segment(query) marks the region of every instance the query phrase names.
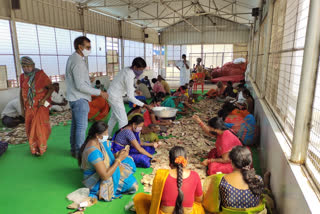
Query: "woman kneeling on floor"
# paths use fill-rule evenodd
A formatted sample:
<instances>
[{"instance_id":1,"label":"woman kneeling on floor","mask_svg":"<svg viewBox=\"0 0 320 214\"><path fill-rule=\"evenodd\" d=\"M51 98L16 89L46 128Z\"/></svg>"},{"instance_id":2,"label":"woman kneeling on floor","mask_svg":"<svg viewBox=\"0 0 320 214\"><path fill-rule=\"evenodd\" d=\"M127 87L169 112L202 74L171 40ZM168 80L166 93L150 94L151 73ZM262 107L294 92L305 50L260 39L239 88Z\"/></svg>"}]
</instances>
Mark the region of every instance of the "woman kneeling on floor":
<instances>
[{"instance_id":1,"label":"woman kneeling on floor","mask_svg":"<svg viewBox=\"0 0 320 214\"><path fill-rule=\"evenodd\" d=\"M251 168L252 158L250 150L243 146L235 146L228 155L232 163L233 172L229 174L218 174L207 177L204 184L204 199L203 204L206 210L212 213L230 214L235 213L239 214L264 213L266 214L265 204L262 200L262 194L264 187L263 181L260 176L256 175L255 170Z\"/></svg>"},{"instance_id":2,"label":"woman kneeling on floor","mask_svg":"<svg viewBox=\"0 0 320 214\"><path fill-rule=\"evenodd\" d=\"M86 140L80 149L80 153L78 161L81 168L83 170L84 178L83 182L86 187L90 189L89 200L88 198L89 206L97 202L97 199L108 201L121 197L121 194L132 194L136 192L138 188L138 184L133 174L136 170L135 164L131 157L128 156L129 152L129 148L125 148L115 155L111 151L111 141L108 141L108 126L102 121L98 121L93 124L90 129Z\"/></svg>"},{"instance_id":3,"label":"woman kneeling on floor","mask_svg":"<svg viewBox=\"0 0 320 214\"><path fill-rule=\"evenodd\" d=\"M137 167L148 168L150 167L151 163L152 156L155 152L155 148L159 145L155 143L148 143L140 141L140 133L144 125L144 121L143 117L139 115L134 115L129 121L128 125L117 131L113 139L113 144L112 148L114 154L120 151L128 145L130 146L129 155L133 158L135 163Z\"/></svg>"},{"instance_id":4,"label":"woman kneeling on floor","mask_svg":"<svg viewBox=\"0 0 320 214\"><path fill-rule=\"evenodd\" d=\"M172 213L177 214L205 214L204 210L201 204L203 195L201 183L199 175L194 171L189 170L185 168L187 164L187 156L184 147L175 146L169 151L170 166L171 170L163 169L158 170L153 181L152 190L152 196L144 193L139 193L133 198L137 214L147 214L151 213L166 214Z\"/></svg>"}]
</instances>

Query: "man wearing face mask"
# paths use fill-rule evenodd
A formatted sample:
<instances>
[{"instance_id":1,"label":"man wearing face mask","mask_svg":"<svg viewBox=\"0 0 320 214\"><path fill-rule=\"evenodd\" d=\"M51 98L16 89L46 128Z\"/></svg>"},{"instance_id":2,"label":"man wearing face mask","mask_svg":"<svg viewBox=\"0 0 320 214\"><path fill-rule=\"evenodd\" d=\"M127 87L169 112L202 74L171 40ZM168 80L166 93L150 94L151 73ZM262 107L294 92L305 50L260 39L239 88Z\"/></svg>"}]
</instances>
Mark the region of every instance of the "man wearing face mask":
<instances>
[{"instance_id":1,"label":"man wearing face mask","mask_svg":"<svg viewBox=\"0 0 320 214\"><path fill-rule=\"evenodd\" d=\"M128 120L123 100L123 97L126 93L129 101L138 106L144 106L147 108L151 108L135 98L134 94L135 90L134 85L134 79L139 77L143 72L146 67L146 63L144 59L140 57L138 57L133 60L131 67L125 68L118 73L113 80L110 85L108 92L109 97L108 101L111 108L111 116L107 126L109 127L108 132L110 137L112 136L113 130L117 122L119 123L119 129L127 125L128 124Z\"/></svg>"},{"instance_id":2,"label":"man wearing face mask","mask_svg":"<svg viewBox=\"0 0 320 214\"><path fill-rule=\"evenodd\" d=\"M93 88L90 81L88 68L84 58L90 54L91 50L90 40L86 36L81 36L75 39L74 44L75 51L68 59L66 67L66 77L67 95L66 97L70 104L70 107L72 111L72 119L70 139L71 150L71 154L73 157L77 157L80 149L85 140L85 134L88 124L89 103L91 100L91 95L100 96L107 100L109 94L98 89Z\"/></svg>"}]
</instances>

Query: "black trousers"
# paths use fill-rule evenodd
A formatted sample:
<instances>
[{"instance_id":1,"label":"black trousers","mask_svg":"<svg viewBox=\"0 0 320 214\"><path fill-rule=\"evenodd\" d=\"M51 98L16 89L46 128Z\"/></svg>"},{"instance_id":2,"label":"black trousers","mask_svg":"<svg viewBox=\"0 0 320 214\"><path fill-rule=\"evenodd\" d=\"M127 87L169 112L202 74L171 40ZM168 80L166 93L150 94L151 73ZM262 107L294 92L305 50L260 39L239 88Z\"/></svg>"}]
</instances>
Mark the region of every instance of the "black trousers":
<instances>
[{"instance_id":1,"label":"black trousers","mask_svg":"<svg viewBox=\"0 0 320 214\"><path fill-rule=\"evenodd\" d=\"M2 119L2 121L3 125L9 128L13 128L17 126L21 123L24 123L25 121L23 117L21 116L15 118L6 116L5 115Z\"/></svg>"}]
</instances>

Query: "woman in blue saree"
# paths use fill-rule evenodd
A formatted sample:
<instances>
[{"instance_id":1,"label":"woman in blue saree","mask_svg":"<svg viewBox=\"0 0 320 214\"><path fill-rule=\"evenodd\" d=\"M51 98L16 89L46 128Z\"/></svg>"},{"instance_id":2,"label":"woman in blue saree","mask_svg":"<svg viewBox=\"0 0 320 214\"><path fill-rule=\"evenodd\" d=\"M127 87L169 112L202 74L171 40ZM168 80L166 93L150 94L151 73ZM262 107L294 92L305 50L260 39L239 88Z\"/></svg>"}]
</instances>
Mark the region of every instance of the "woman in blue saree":
<instances>
[{"instance_id":1,"label":"woman in blue saree","mask_svg":"<svg viewBox=\"0 0 320 214\"><path fill-rule=\"evenodd\" d=\"M155 153L155 149L159 144L155 143L140 142L140 133L144 125L144 121L143 117L139 115L134 115L131 119L127 125L121 129L117 131L115 135L112 140L113 142L112 149L114 154L120 151L128 145L130 147L129 151L129 155L133 158L135 163L137 167L148 168L150 167L153 156L151 156Z\"/></svg>"},{"instance_id":2,"label":"woman in blue saree","mask_svg":"<svg viewBox=\"0 0 320 214\"><path fill-rule=\"evenodd\" d=\"M132 158L128 156L129 152L128 148L123 149L114 155L111 151L111 142L107 140L108 138L108 126L102 121L98 121L93 124L90 129L86 140L82 146L80 151L80 155L78 160L80 166L83 171L84 177L83 184L90 189L89 200L93 205L97 200L111 201L122 196L122 194L132 194L136 192L138 188L138 184L133 174L136 170L136 167Z\"/></svg>"}]
</instances>

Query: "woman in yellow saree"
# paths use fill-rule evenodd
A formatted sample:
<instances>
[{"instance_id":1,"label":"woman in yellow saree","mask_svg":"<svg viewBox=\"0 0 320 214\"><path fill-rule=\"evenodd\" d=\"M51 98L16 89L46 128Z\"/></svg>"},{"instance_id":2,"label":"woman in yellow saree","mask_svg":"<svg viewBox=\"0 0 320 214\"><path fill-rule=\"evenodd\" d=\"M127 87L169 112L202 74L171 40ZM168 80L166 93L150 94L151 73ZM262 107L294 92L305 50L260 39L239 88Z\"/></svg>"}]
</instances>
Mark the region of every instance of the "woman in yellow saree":
<instances>
[{"instance_id":1,"label":"woman in yellow saree","mask_svg":"<svg viewBox=\"0 0 320 214\"><path fill-rule=\"evenodd\" d=\"M141 193L137 194L133 199L136 211L137 214L206 214L201 204L202 198L202 190L200 178L196 172L185 169L187 164L186 153L183 147L175 146L170 150L169 155L171 170L163 169L159 169L156 173L156 175L153 181L152 190L152 195Z\"/></svg>"},{"instance_id":2,"label":"woman in yellow saree","mask_svg":"<svg viewBox=\"0 0 320 214\"><path fill-rule=\"evenodd\" d=\"M230 214L266 214L265 202L262 198L263 184L262 178L254 173L256 172L250 167L252 162L251 152L245 146L235 146L229 154L229 158L231 159L234 170L232 173L226 175L222 174L217 174L207 177L204 183L204 195L203 206L209 213Z\"/></svg>"}]
</instances>

